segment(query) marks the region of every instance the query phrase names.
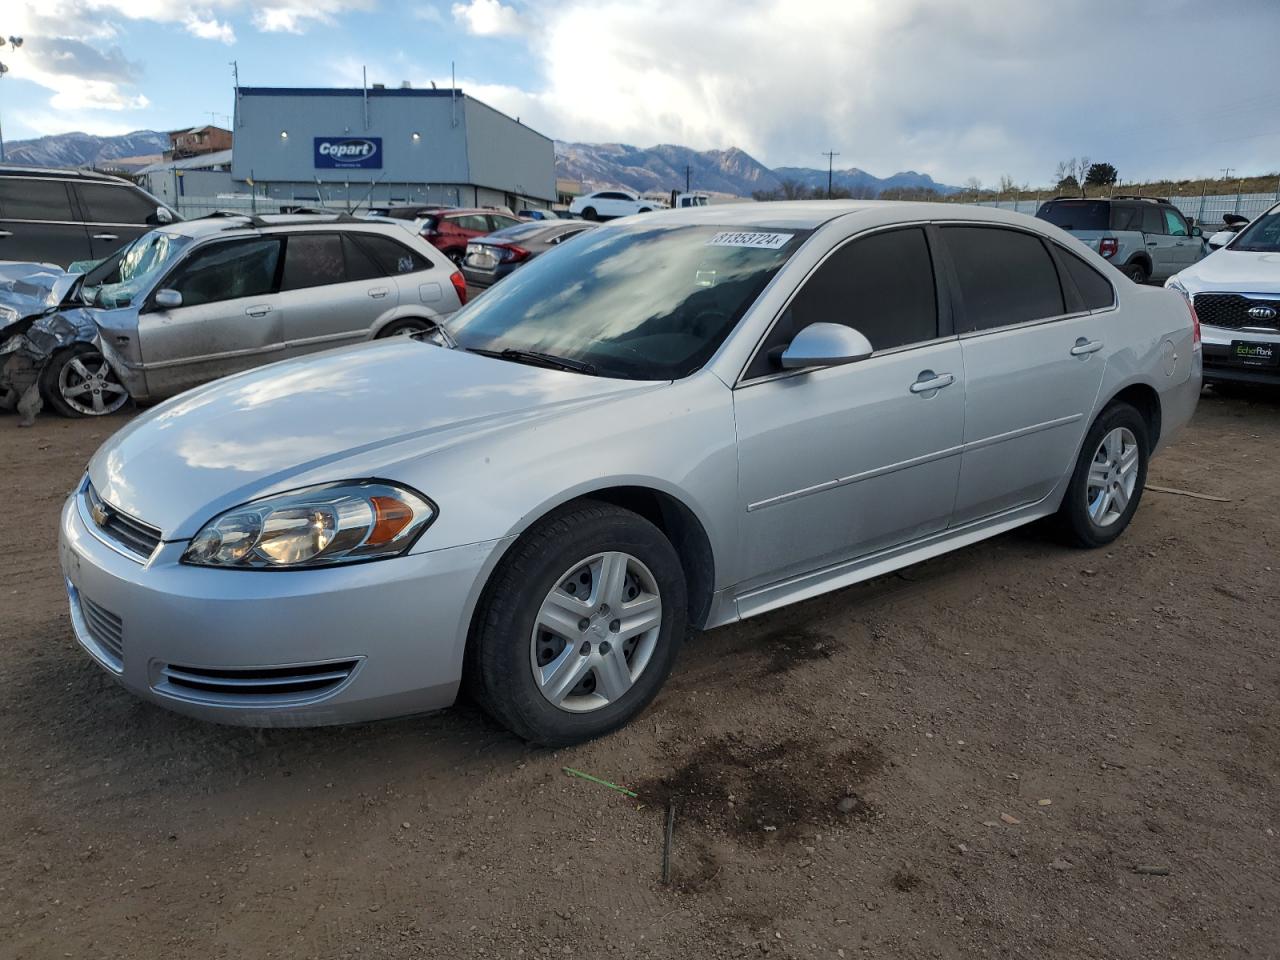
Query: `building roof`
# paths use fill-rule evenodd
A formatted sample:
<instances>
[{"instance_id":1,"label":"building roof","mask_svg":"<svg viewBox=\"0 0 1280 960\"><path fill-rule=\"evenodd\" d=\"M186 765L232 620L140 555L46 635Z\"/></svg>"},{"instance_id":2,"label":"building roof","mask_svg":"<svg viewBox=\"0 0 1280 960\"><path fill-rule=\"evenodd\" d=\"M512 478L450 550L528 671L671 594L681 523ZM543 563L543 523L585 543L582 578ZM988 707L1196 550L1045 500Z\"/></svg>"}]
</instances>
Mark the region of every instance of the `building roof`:
<instances>
[{"instance_id":1,"label":"building roof","mask_svg":"<svg viewBox=\"0 0 1280 960\"><path fill-rule=\"evenodd\" d=\"M144 174L169 170L195 170L211 168L217 166L228 166L232 163L233 150L228 149L185 158L150 164L137 172Z\"/></svg>"},{"instance_id":2,"label":"building roof","mask_svg":"<svg viewBox=\"0 0 1280 960\"><path fill-rule=\"evenodd\" d=\"M341 88L275 87L249 87L241 86L236 89L239 96L277 96L281 97L298 96L341 96L346 97L367 95L371 97L438 97L465 96L461 88L408 88L394 87Z\"/></svg>"}]
</instances>

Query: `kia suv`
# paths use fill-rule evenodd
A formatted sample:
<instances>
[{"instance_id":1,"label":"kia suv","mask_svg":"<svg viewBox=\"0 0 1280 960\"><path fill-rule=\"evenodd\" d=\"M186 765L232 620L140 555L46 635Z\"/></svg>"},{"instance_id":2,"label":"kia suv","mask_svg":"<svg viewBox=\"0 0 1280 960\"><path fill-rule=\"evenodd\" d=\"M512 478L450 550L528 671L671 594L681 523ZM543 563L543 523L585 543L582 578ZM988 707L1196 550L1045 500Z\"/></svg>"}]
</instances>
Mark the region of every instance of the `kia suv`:
<instances>
[{"instance_id":1,"label":"kia suv","mask_svg":"<svg viewBox=\"0 0 1280 960\"><path fill-rule=\"evenodd\" d=\"M1179 210L1165 198L1117 196L1110 198L1089 199L1057 197L1043 204L1035 215L1067 231L1109 261L1136 283L1165 279L1199 261L1208 253L1200 228L1190 226Z\"/></svg>"}]
</instances>

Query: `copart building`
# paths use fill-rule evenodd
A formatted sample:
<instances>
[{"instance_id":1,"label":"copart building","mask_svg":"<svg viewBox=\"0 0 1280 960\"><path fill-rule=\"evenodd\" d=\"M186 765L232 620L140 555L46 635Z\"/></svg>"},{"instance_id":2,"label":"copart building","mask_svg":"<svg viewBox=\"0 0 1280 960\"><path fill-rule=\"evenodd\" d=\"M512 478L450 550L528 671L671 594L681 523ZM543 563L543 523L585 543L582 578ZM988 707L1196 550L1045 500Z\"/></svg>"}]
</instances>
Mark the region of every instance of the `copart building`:
<instances>
[{"instance_id":1,"label":"copart building","mask_svg":"<svg viewBox=\"0 0 1280 960\"><path fill-rule=\"evenodd\" d=\"M457 89L387 88L377 84L366 88L291 88L239 87L236 91L231 177L235 190L274 200L354 208L400 203L435 203L466 206L548 207L556 198L554 141Z\"/></svg>"}]
</instances>

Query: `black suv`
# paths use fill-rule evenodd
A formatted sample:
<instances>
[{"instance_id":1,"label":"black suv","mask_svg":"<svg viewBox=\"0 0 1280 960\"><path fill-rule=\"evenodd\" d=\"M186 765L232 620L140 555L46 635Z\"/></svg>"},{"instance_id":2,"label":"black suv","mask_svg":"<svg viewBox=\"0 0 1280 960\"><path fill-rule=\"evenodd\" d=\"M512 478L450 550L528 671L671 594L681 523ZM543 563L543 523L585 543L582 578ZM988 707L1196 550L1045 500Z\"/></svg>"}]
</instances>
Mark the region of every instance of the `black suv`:
<instances>
[{"instance_id":1,"label":"black suv","mask_svg":"<svg viewBox=\"0 0 1280 960\"><path fill-rule=\"evenodd\" d=\"M99 173L7 165L0 167L0 260L45 262L65 267L74 261L103 259L153 227L181 219L173 210L129 181Z\"/></svg>"}]
</instances>

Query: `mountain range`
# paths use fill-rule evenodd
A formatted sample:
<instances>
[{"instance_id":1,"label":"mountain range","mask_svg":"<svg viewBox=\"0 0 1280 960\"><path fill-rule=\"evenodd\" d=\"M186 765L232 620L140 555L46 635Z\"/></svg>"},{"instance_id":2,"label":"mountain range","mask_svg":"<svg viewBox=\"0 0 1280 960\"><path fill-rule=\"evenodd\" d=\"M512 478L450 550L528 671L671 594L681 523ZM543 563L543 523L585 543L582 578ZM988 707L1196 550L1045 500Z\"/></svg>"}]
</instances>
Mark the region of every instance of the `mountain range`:
<instances>
[{"instance_id":1,"label":"mountain range","mask_svg":"<svg viewBox=\"0 0 1280 960\"><path fill-rule=\"evenodd\" d=\"M779 190L785 181L794 181L813 189L826 189L827 171L816 168L796 167L769 168L739 148L701 151L667 143L644 149L620 143L592 144L556 141L556 177L582 182L587 188L624 187L640 192L665 192L685 186L687 169L689 184L696 190L750 197L754 192ZM105 137L75 132L7 143L6 160L16 163L62 167L108 165L112 160L160 153L168 147L167 133L142 130L118 136ZM931 188L945 194L960 189L936 182L929 175L907 170L882 179L856 167L833 171L833 185L866 195L890 188Z\"/></svg>"}]
</instances>

